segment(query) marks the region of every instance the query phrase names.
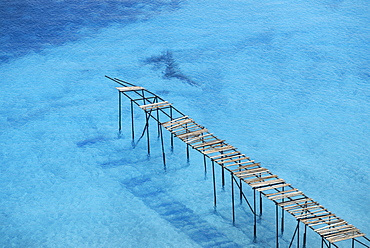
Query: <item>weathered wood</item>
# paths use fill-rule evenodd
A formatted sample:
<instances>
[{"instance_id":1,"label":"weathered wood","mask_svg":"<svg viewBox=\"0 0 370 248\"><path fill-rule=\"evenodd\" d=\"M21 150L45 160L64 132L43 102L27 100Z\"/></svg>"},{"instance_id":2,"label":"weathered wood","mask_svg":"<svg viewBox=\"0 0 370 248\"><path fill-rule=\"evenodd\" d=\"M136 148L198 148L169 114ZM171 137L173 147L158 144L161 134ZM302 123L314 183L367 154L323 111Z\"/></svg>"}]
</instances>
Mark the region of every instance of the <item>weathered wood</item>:
<instances>
[{"instance_id":1,"label":"weathered wood","mask_svg":"<svg viewBox=\"0 0 370 248\"><path fill-rule=\"evenodd\" d=\"M307 197L303 197L305 198L302 198L294 200L288 201L277 203L277 205L282 206L286 206L296 204L296 203L312 201L312 199Z\"/></svg>"},{"instance_id":2,"label":"weathered wood","mask_svg":"<svg viewBox=\"0 0 370 248\"><path fill-rule=\"evenodd\" d=\"M256 189L256 190L260 192L274 189L285 187L292 185L287 183L282 183L282 184L271 186L264 187Z\"/></svg>"},{"instance_id":3,"label":"weathered wood","mask_svg":"<svg viewBox=\"0 0 370 248\"><path fill-rule=\"evenodd\" d=\"M262 167L257 167L259 168L244 170L233 172L235 175L250 175L248 174L252 175L256 173L266 172L270 170L267 169Z\"/></svg>"},{"instance_id":4,"label":"weathered wood","mask_svg":"<svg viewBox=\"0 0 370 248\"><path fill-rule=\"evenodd\" d=\"M203 143L193 146L193 148L199 148L207 146L211 146L212 145L224 142L226 140L217 140L215 141L207 142Z\"/></svg>"},{"instance_id":5,"label":"weathered wood","mask_svg":"<svg viewBox=\"0 0 370 248\"><path fill-rule=\"evenodd\" d=\"M275 175L269 175L271 176L263 177L258 177L253 179L243 180L248 184L252 184L253 187L253 184L263 181L274 178L276 178L279 176Z\"/></svg>"},{"instance_id":6,"label":"weathered wood","mask_svg":"<svg viewBox=\"0 0 370 248\"><path fill-rule=\"evenodd\" d=\"M188 141L183 141L188 144L190 144L194 149L194 145L191 144L195 144L201 142L203 143L209 140L215 139L218 140L216 136L213 135L213 133L209 133L207 134L201 135L191 139L186 140Z\"/></svg>"},{"instance_id":7,"label":"weathered wood","mask_svg":"<svg viewBox=\"0 0 370 248\"><path fill-rule=\"evenodd\" d=\"M221 158L213 159L213 161L221 161L225 159L231 159L237 157L242 157L246 155L244 154L237 153L239 154L237 154L227 155L223 153L218 154L222 156ZM231 146L230 145L231 149L230 150L236 149L235 147ZM218 147L217 149L219 149ZM218 152L220 152L219 150Z\"/></svg>"},{"instance_id":8,"label":"weathered wood","mask_svg":"<svg viewBox=\"0 0 370 248\"><path fill-rule=\"evenodd\" d=\"M177 123L184 119L190 117L188 116L183 116L178 118L165 122L164 122L160 124L165 127L176 124Z\"/></svg>"},{"instance_id":9,"label":"weathered wood","mask_svg":"<svg viewBox=\"0 0 370 248\"><path fill-rule=\"evenodd\" d=\"M346 240L354 238L361 237L365 236L365 234L360 232L361 231L359 231L354 234L353 232L350 236L349 234L345 236L342 235L340 236L329 238L327 240L332 243L333 243Z\"/></svg>"},{"instance_id":10,"label":"weathered wood","mask_svg":"<svg viewBox=\"0 0 370 248\"><path fill-rule=\"evenodd\" d=\"M296 192L284 194L279 195L275 196L268 197L268 199L273 200L273 201L282 199L291 197L302 196L304 195L303 192L299 191Z\"/></svg>"},{"instance_id":11,"label":"weathered wood","mask_svg":"<svg viewBox=\"0 0 370 248\"><path fill-rule=\"evenodd\" d=\"M236 169L230 170L232 171L236 171L249 168L254 167L260 167L260 164L262 163L254 163L254 160L249 160L251 161L245 161L240 163L230 164L232 165L228 165L225 167L237 166L239 167L237 167ZM243 166L239 166L237 165L241 165ZM251 163L253 164L250 164ZM245 165L246 164L248 165Z\"/></svg>"},{"instance_id":12,"label":"weathered wood","mask_svg":"<svg viewBox=\"0 0 370 248\"><path fill-rule=\"evenodd\" d=\"M196 123L193 122L189 124L188 123L182 124L176 128L171 130L167 129L172 133L177 134L181 134L180 133L188 130L192 130L196 128L204 128L204 127L199 125ZM185 125L187 126L182 126Z\"/></svg>"},{"instance_id":13,"label":"weathered wood","mask_svg":"<svg viewBox=\"0 0 370 248\"><path fill-rule=\"evenodd\" d=\"M228 150L236 149L236 148L230 145L227 145L219 148L217 148L213 149L204 151L201 153L205 154L209 154ZM215 161L218 159L214 160Z\"/></svg>"},{"instance_id":14,"label":"weathered wood","mask_svg":"<svg viewBox=\"0 0 370 248\"><path fill-rule=\"evenodd\" d=\"M344 225L348 224L347 222L343 220L344 221L340 221L334 224L323 226L325 227L321 227L313 230L316 232L318 232L325 229L329 229L336 226Z\"/></svg>"},{"instance_id":15,"label":"weathered wood","mask_svg":"<svg viewBox=\"0 0 370 248\"><path fill-rule=\"evenodd\" d=\"M309 211L313 210L317 208L321 208L324 209L321 205L317 205L315 204L314 206L310 206L296 209L291 210L283 209L286 210L288 212L292 214L295 214L300 212Z\"/></svg>"},{"instance_id":16,"label":"weathered wood","mask_svg":"<svg viewBox=\"0 0 370 248\"><path fill-rule=\"evenodd\" d=\"M117 87L115 88L121 92L135 91L138 90L144 90L144 88L139 86L134 86L130 87Z\"/></svg>"},{"instance_id":17,"label":"weathered wood","mask_svg":"<svg viewBox=\"0 0 370 248\"><path fill-rule=\"evenodd\" d=\"M224 164L233 162L238 161L246 160L247 159L251 159L248 157L241 157L243 158L233 159L228 161L224 160L226 161L219 161L216 163L220 164Z\"/></svg>"},{"instance_id":18,"label":"weathered wood","mask_svg":"<svg viewBox=\"0 0 370 248\"><path fill-rule=\"evenodd\" d=\"M239 155L239 154L242 155L239 151L232 151L234 152L226 153L227 154L222 153L212 156L211 156L208 158L212 159L223 156L236 155L234 154Z\"/></svg>"},{"instance_id":19,"label":"weathered wood","mask_svg":"<svg viewBox=\"0 0 370 248\"><path fill-rule=\"evenodd\" d=\"M330 213L327 209L323 208L315 211L310 211L303 213L295 215L293 213L293 216L297 219L307 218L311 216L315 216L320 213L320 214L324 214L324 212L326 213Z\"/></svg>"},{"instance_id":20,"label":"weathered wood","mask_svg":"<svg viewBox=\"0 0 370 248\"><path fill-rule=\"evenodd\" d=\"M163 102L155 103L143 105L138 106L144 110L149 110L153 109L160 108L167 106L172 105L172 104L166 101Z\"/></svg>"},{"instance_id":21,"label":"weathered wood","mask_svg":"<svg viewBox=\"0 0 370 248\"><path fill-rule=\"evenodd\" d=\"M208 132L208 130L204 128L204 129L199 130L197 131L186 133L179 135L175 136L181 139L184 139L190 137L199 135L203 133Z\"/></svg>"},{"instance_id":22,"label":"weathered wood","mask_svg":"<svg viewBox=\"0 0 370 248\"><path fill-rule=\"evenodd\" d=\"M194 123L192 119L188 118L189 119L184 119L186 120L181 121L175 125L170 126L166 128L167 130L171 131L175 129L176 128L188 123L192 123L190 122Z\"/></svg>"}]
</instances>

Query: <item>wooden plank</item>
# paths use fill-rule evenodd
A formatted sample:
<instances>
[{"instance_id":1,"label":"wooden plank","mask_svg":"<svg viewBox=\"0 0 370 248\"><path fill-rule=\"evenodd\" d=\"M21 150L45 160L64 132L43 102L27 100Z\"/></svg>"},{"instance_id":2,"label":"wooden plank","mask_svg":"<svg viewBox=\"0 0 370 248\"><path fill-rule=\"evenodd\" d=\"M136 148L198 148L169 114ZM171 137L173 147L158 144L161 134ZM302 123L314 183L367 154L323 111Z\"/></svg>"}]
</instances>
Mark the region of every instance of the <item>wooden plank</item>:
<instances>
[{"instance_id":1,"label":"wooden plank","mask_svg":"<svg viewBox=\"0 0 370 248\"><path fill-rule=\"evenodd\" d=\"M289 211L293 209L301 209L307 207L313 206L317 206L320 204L314 201L312 201L308 203L304 203L300 204L298 203L294 205L288 206L283 206L283 209L287 211Z\"/></svg>"},{"instance_id":2,"label":"wooden plank","mask_svg":"<svg viewBox=\"0 0 370 248\"><path fill-rule=\"evenodd\" d=\"M135 91L138 90L144 90L144 88L139 86L134 86L130 87L117 87L115 88L121 92Z\"/></svg>"},{"instance_id":3,"label":"wooden plank","mask_svg":"<svg viewBox=\"0 0 370 248\"><path fill-rule=\"evenodd\" d=\"M255 189L260 192L263 191L274 189L280 188L288 186L292 185L291 184L285 183L281 184L272 186L269 186L261 188Z\"/></svg>"},{"instance_id":4,"label":"wooden plank","mask_svg":"<svg viewBox=\"0 0 370 248\"><path fill-rule=\"evenodd\" d=\"M263 177L258 177L253 179L245 180L244 181L248 184L252 184L260 182L268 179L276 178L279 176L275 175L269 175L271 176Z\"/></svg>"},{"instance_id":5,"label":"wooden plank","mask_svg":"<svg viewBox=\"0 0 370 248\"><path fill-rule=\"evenodd\" d=\"M272 173L267 169L265 170L259 171L247 173L246 171L249 171L247 170L241 171L245 173L242 173L236 174L237 177L246 180L246 178L250 178L252 177L256 178L257 176L257 178L267 175L272 175Z\"/></svg>"},{"instance_id":6,"label":"wooden plank","mask_svg":"<svg viewBox=\"0 0 370 248\"><path fill-rule=\"evenodd\" d=\"M276 180L271 180L263 182L253 184L253 185L250 186L253 188L257 188L262 187L268 185L272 185L284 182L286 181L283 179L274 179Z\"/></svg>"},{"instance_id":7,"label":"wooden plank","mask_svg":"<svg viewBox=\"0 0 370 248\"><path fill-rule=\"evenodd\" d=\"M245 164L245 165L246 169L249 165L246 165L247 164L256 162L254 160L248 160L250 161L237 162L237 163L225 165L225 167L228 167L241 165ZM254 163L256 164L258 163ZM259 162L258 164L260 164ZM239 167L240 169L240 166Z\"/></svg>"},{"instance_id":8,"label":"wooden plank","mask_svg":"<svg viewBox=\"0 0 370 248\"><path fill-rule=\"evenodd\" d=\"M318 220L308 221L304 219L302 220L301 221L311 227L312 226L317 224L321 225L322 224L327 223L332 220L333 217L335 219L339 217L336 217L333 213L333 215L323 218L317 219Z\"/></svg>"},{"instance_id":9,"label":"wooden plank","mask_svg":"<svg viewBox=\"0 0 370 248\"><path fill-rule=\"evenodd\" d=\"M240 162L242 163L237 163L230 165L225 166L227 167L232 166L236 166L241 165L243 166L240 166L237 168L230 171L235 171L239 170L253 167L258 166L259 168L261 163L257 163L253 163L254 161L255 160L249 160L251 161ZM243 164L247 164L248 165L242 165ZM248 164L251 163L252 163L254 164Z\"/></svg>"},{"instance_id":10,"label":"wooden plank","mask_svg":"<svg viewBox=\"0 0 370 248\"><path fill-rule=\"evenodd\" d=\"M344 236L343 235L339 237L328 238L328 240L329 242L333 243L346 240L354 238L366 236L364 233L358 232L355 234Z\"/></svg>"},{"instance_id":11,"label":"wooden plank","mask_svg":"<svg viewBox=\"0 0 370 248\"><path fill-rule=\"evenodd\" d=\"M206 146L208 146L224 142L226 140L218 140L214 141L208 142L203 143L193 146L195 148L200 148Z\"/></svg>"},{"instance_id":12,"label":"wooden plank","mask_svg":"<svg viewBox=\"0 0 370 248\"><path fill-rule=\"evenodd\" d=\"M300 219L305 218L312 216L316 216L318 214L324 214L324 212L326 213L330 213L327 209L323 208L320 209L315 211L309 211L304 213L298 214L296 215L292 214L296 219Z\"/></svg>"},{"instance_id":13,"label":"wooden plank","mask_svg":"<svg viewBox=\"0 0 370 248\"><path fill-rule=\"evenodd\" d=\"M218 138L217 137L212 134L214 133L209 133L207 134L198 136L194 138L190 139L186 141L184 141L185 143L190 144L192 147L196 146L195 145L191 145L195 143L201 142L203 143L209 140L214 139L218 140ZM212 137L209 137L210 136Z\"/></svg>"},{"instance_id":14,"label":"wooden plank","mask_svg":"<svg viewBox=\"0 0 370 248\"><path fill-rule=\"evenodd\" d=\"M296 209L290 210L283 209L292 214L300 213L298 212L310 211L317 208L321 208L324 209L323 206L319 205L312 205L314 206L310 206Z\"/></svg>"},{"instance_id":15,"label":"wooden plank","mask_svg":"<svg viewBox=\"0 0 370 248\"><path fill-rule=\"evenodd\" d=\"M227 156L237 154L242 154L238 151L232 151L234 152L227 153L225 154L221 153L217 155L211 156L208 158L212 159L223 156Z\"/></svg>"},{"instance_id":16,"label":"wooden plank","mask_svg":"<svg viewBox=\"0 0 370 248\"><path fill-rule=\"evenodd\" d=\"M334 234L350 230L355 228L356 230L355 226L351 225L352 224L348 224L346 225L337 227L328 229L320 230L319 231L315 230L318 233L323 236L327 236L326 237Z\"/></svg>"},{"instance_id":17,"label":"wooden plank","mask_svg":"<svg viewBox=\"0 0 370 248\"><path fill-rule=\"evenodd\" d=\"M180 132L183 132L187 130L193 130L195 128L205 128L201 126L194 122L193 122L189 124L188 123L182 124L178 127L174 129L170 130L171 129L166 129L168 130L172 133L176 134L180 134ZM187 126L182 126L182 125L186 125Z\"/></svg>"},{"instance_id":18,"label":"wooden plank","mask_svg":"<svg viewBox=\"0 0 370 248\"><path fill-rule=\"evenodd\" d=\"M191 118L187 118L189 119L184 119L186 120L181 121L175 125L170 126L166 128L166 129L170 131L175 129L176 128L188 123L192 122L195 123Z\"/></svg>"},{"instance_id":19,"label":"wooden plank","mask_svg":"<svg viewBox=\"0 0 370 248\"><path fill-rule=\"evenodd\" d=\"M266 197L277 195L291 192L296 191L298 191L298 189L294 188L293 189L282 191L277 192L268 194L265 194Z\"/></svg>"},{"instance_id":20,"label":"wooden plank","mask_svg":"<svg viewBox=\"0 0 370 248\"><path fill-rule=\"evenodd\" d=\"M166 101L163 102L153 103L152 104L140 105L139 107L145 110L149 110L151 109L158 108L170 105L172 104Z\"/></svg>"},{"instance_id":21,"label":"wooden plank","mask_svg":"<svg viewBox=\"0 0 370 248\"><path fill-rule=\"evenodd\" d=\"M273 200L273 201L282 199L292 197L298 196L302 196L304 195L303 192L299 191L297 192L285 194L274 196L268 197L268 199Z\"/></svg>"},{"instance_id":22,"label":"wooden plank","mask_svg":"<svg viewBox=\"0 0 370 248\"><path fill-rule=\"evenodd\" d=\"M326 220L322 220L315 223L308 224L308 226L312 227L313 229L313 226L322 225L329 225L335 223L337 223L345 220L338 218L340 217L335 216L334 219L330 218Z\"/></svg>"},{"instance_id":23,"label":"wooden plank","mask_svg":"<svg viewBox=\"0 0 370 248\"><path fill-rule=\"evenodd\" d=\"M265 172L269 170L267 168L259 167L258 168L252 169L244 170L233 172L235 175L241 174L245 175L243 174L252 174L256 173Z\"/></svg>"},{"instance_id":24,"label":"wooden plank","mask_svg":"<svg viewBox=\"0 0 370 248\"><path fill-rule=\"evenodd\" d=\"M334 224L323 226L325 227L321 227L313 230L316 232L321 231L319 230L329 229L336 226L348 224L346 221L342 220L343 221L340 221Z\"/></svg>"},{"instance_id":25,"label":"wooden plank","mask_svg":"<svg viewBox=\"0 0 370 248\"><path fill-rule=\"evenodd\" d=\"M204 128L204 129L199 130L195 131L182 134L178 135L175 136L181 139L187 138L190 137L199 135L208 131L208 130Z\"/></svg>"},{"instance_id":26,"label":"wooden plank","mask_svg":"<svg viewBox=\"0 0 370 248\"><path fill-rule=\"evenodd\" d=\"M236 148L230 145L227 145L219 148L217 148L213 149L204 151L201 153L205 154L209 154L228 150L236 149ZM220 159L217 159L213 161L219 160Z\"/></svg>"},{"instance_id":27,"label":"wooden plank","mask_svg":"<svg viewBox=\"0 0 370 248\"><path fill-rule=\"evenodd\" d=\"M236 161L240 161L248 159L251 159L248 157L241 157L243 158L234 159L227 161L221 161L217 162L217 163L222 165L228 163L235 162Z\"/></svg>"},{"instance_id":28,"label":"wooden plank","mask_svg":"<svg viewBox=\"0 0 370 248\"><path fill-rule=\"evenodd\" d=\"M173 131L169 131L176 136L178 136L189 133L203 129L204 129L204 127L198 126L191 126L193 127L184 128L181 130L175 131L175 132Z\"/></svg>"},{"instance_id":29,"label":"wooden plank","mask_svg":"<svg viewBox=\"0 0 370 248\"><path fill-rule=\"evenodd\" d=\"M224 154L226 153L221 153L215 156L217 157L221 156L221 158L213 159L213 161L217 161L222 160L227 158L232 159L230 158L241 157L245 156L245 154L242 154L234 150L235 151L230 153ZM236 149L235 147L231 146L229 146L233 148L231 149ZM235 154L236 153L238 154ZM229 154L231 155L228 155Z\"/></svg>"},{"instance_id":30,"label":"wooden plank","mask_svg":"<svg viewBox=\"0 0 370 248\"><path fill-rule=\"evenodd\" d=\"M326 215L321 215L313 217L310 217L306 219L307 218L300 219L302 222L308 225L312 223L316 223L321 221L326 218L335 216L335 214L328 214Z\"/></svg>"},{"instance_id":31,"label":"wooden plank","mask_svg":"<svg viewBox=\"0 0 370 248\"><path fill-rule=\"evenodd\" d=\"M165 122L161 123L161 125L165 127L168 126L175 124L185 118L187 118L190 116L183 116L178 118Z\"/></svg>"},{"instance_id":32,"label":"wooden plank","mask_svg":"<svg viewBox=\"0 0 370 248\"><path fill-rule=\"evenodd\" d=\"M305 198L296 199L296 200L287 201L279 203L277 204L280 206L286 206L302 202L305 202L312 201L312 199L307 197L303 197Z\"/></svg>"}]
</instances>

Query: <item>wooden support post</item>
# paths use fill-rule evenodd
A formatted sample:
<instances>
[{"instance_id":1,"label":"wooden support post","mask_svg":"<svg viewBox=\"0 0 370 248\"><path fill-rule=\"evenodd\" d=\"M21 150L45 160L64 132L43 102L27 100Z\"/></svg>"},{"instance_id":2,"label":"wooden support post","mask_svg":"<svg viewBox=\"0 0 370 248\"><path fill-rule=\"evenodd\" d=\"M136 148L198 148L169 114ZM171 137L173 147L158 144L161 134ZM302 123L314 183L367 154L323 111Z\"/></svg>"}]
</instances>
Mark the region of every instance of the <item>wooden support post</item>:
<instances>
[{"instance_id":1,"label":"wooden support post","mask_svg":"<svg viewBox=\"0 0 370 248\"><path fill-rule=\"evenodd\" d=\"M278 215L279 211L277 203L276 205L276 248L279 248L279 235L278 237L279 233L279 219Z\"/></svg>"},{"instance_id":2,"label":"wooden support post","mask_svg":"<svg viewBox=\"0 0 370 248\"><path fill-rule=\"evenodd\" d=\"M148 156L150 156L150 142L149 127L149 117L147 112L146 114L146 124L147 140L147 146Z\"/></svg>"},{"instance_id":3,"label":"wooden support post","mask_svg":"<svg viewBox=\"0 0 370 248\"><path fill-rule=\"evenodd\" d=\"M131 125L132 139L133 144L134 142L134 113L133 102L131 99Z\"/></svg>"},{"instance_id":4,"label":"wooden support post","mask_svg":"<svg viewBox=\"0 0 370 248\"><path fill-rule=\"evenodd\" d=\"M304 229L303 242L303 248L306 248L307 236L307 225L304 225Z\"/></svg>"},{"instance_id":5,"label":"wooden support post","mask_svg":"<svg viewBox=\"0 0 370 248\"><path fill-rule=\"evenodd\" d=\"M118 106L118 110L119 114L118 112L119 124L119 133L121 133L122 123L122 118L121 114L122 116L121 111L122 113L121 107L122 109L121 104L122 106L121 99L121 93L122 92L118 91L119 101Z\"/></svg>"},{"instance_id":6,"label":"wooden support post","mask_svg":"<svg viewBox=\"0 0 370 248\"><path fill-rule=\"evenodd\" d=\"M224 191L225 181L225 173L224 172L225 170L223 166L221 166L222 170L221 168L222 172L222 188Z\"/></svg>"},{"instance_id":7,"label":"wooden support post","mask_svg":"<svg viewBox=\"0 0 370 248\"><path fill-rule=\"evenodd\" d=\"M260 216L262 216L263 208L262 194L263 193L259 192L259 197L260 201L259 199L260 206L259 204L260 208Z\"/></svg>"},{"instance_id":8,"label":"wooden support post","mask_svg":"<svg viewBox=\"0 0 370 248\"><path fill-rule=\"evenodd\" d=\"M187 162L191 161L190 160L189 147L188 143L186 146L186 147Z\"/></svg>"},{"instance_id":9,"label":"wooden support post","mask_svg":"<svg viewBox=\"0 0 370 248\"><path fill-rule=\"evenodd\" d=\"M160 137L160 126L161 128L159 114L159 110L158 109L156 110L157 114L157 127L158 137Z\"/></svg>"},{"instance_id":10,"label":"wooden support post","mask_svg":"<svg viewBox=\"0 0 370 248\"><path fill-rule=\"evenodd\" d=\"M297 222L298 220L297 227L297 248L301 247L300 246L300 223L298 219Z\"/></svg>"},{"instance_id":11,"label":"wooden support post","mask_svg":"<svg viewBox=\"0 0 370 248\"><path fill-rule=\"evenodd\" d=\"M159 129L160 127L159 132L161 141L162 151L163 160L164 166L164 170L166 170L166 159L165 152L164 143L163 136L162 127L160 124Z\"/></svg>"},{"instance_id":12,"label":"wooden support post","mask_svg":"<svg viewBox=\"0 0 370 248\"><path fill-rule=\"evenodd\" d=\"M253 189L254 200L253 204L253 208L254 210L253 209L254 225L254 242L256 242L257 236L257 224L256 220L257 216L256 211L256 191L257 190Z\"/></svg>"},{"instance_id":13,"label":"wooden support post","mask_svg":"<svg viewBox=\"0 0 370 248\"><path fill-rule=\"evenodd\" d=\"M281 232L283 235L284 229L284 211L282 208L281 226ZM282 190L283 192L285 189L285 187L283 187ZM282 201L283 202L286 200L283 198Z\"/></svg>"},{"instance_id":14,"label":"wooden support post","mask_svg":"<svg viewBox=\"0 0 370 248\"><path fill-rule=\"evenodd\" d=\"M234 225L235 223L235 211L234 196L234 189L233 174L231 173L230 172L231 176L231 188L232 204L232 221Z\"/></svg>"},{"instance_id":15,"label":"wooden support post","mask_svg":"<svg viewBox=\"0 0 370 248\"><path fill-rule=\"evenodd\" d=\"M207 173L206 162L206 157L204 154L204 165L205 175Z\"/></svg>"},{"instance_id":16,"label":"wooden support post","mask_svg":"<svg viewBox=\"0 0 370 248\"><path fill-rule=\"evenodd\" d=\"M324 238L322 238L321 243L321 248L324 248Z\"/></svg>"},{"instance_id":17,"label":"wooden support post","mask_svg":"<svg viewBox=\"0 0 370 248\"><path fill-rule=\"evenodd\" d=\"M214 201L214 208L216 208L217 201L216 194L216 185L215 172L214 165L214 161L212 161L212 165L213 181L213 185Z\"/></svg>"},{"instance_id":18,"label":"wooden support post","mask_svg":"<svg viewBox=\"0 0 370 248\"><path fill-rule=\"evenodd\" d=\"M173 152L174 144L174 136L171 131L171 152ZM173 113L172 108L174 107L170 106L170 119L172 122L173 118Z\"/></svg>"},{"instance_id":19,"label":"wooden support post","mask_svg":"<svg viewBox=\"0 0 370 248\"><path fill-rule=\"evenodd\" d=\"M352 248L356 248L355 247L354 237L352 240Z\"/></svg>"},{"instance_id":20,"label":"wooden support post","mask_svg":"<svg viewBox=\"0 0 370 248\"><path fill-rule=\"evenodd\" d=\"M242 205L243 193L242 181L243 180L239 179L240 190L239 194L240 200L240 205Z\"/></svg>"}]
</instances>

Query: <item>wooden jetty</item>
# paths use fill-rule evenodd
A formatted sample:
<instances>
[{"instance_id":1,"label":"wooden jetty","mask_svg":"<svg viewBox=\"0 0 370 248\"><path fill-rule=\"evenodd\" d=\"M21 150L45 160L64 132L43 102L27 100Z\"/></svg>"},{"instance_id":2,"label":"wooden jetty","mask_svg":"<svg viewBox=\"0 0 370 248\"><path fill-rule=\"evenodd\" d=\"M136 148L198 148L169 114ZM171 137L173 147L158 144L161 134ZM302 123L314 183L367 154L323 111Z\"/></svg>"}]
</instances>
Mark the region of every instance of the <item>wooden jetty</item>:
<instances>
[{"instance_id":1,"label":"wooden jetty","mask_svg":"<svg viewBox=\"0 0 370 248\"><path fill-rule=\"evenodd\" d=\"M193 119L174 108L172 104L142 87L134 85L119 79L106 76L108 78L121 85L121 87L116 87L119 93L119 130L121 130L121 95L124 95L131 100L132 134L134 140L133 109L133 104L137 105L146 113L146 123L142 137L147 133L148 153L150 155L149 124L149 118L156 120L158 127L158 133L161 138L164 165L166 163L162 127L171 133L171 149L173 145L173 138L176 137L186 144L188 159L189 157L189 147L203 154L205 166L207 157L212 162L214 191L214 205L216 203L214 167L215 163L222 167L222 179L225 172L230 173L233 193L234 182L240 189L240 198L246 200L254 217L254 235L256 239L256 219L257 215L262 214L262 203L261 196L265 197L276 205L276 247L279 247L279 230L278 209L283 209L282 216L284 211L293 216L297 221L297 227L292 239L291 246L300 223L304 223L304 234L303 247L306 247L306 228L308 227L322 237L322 247L339 247L334 243L345 240L352 239L352 248L358 243L364 247L370 247L364 243L370 241L359 229L345 221L305 194L260 164L251 159L236 148L224 140L220 139L206 128L197 123ZM249 185L254 193L254 200L252 205L242 192L242 183ZM260 210L259 214L256 207L256 192L260 196ZM233 222L235 221L234 206L234 195L232 201L233 211ZM359 237L363 237L366 241L359 241ZM280 228L283 230L283 221Z\"/></svg>"}]
</instances>

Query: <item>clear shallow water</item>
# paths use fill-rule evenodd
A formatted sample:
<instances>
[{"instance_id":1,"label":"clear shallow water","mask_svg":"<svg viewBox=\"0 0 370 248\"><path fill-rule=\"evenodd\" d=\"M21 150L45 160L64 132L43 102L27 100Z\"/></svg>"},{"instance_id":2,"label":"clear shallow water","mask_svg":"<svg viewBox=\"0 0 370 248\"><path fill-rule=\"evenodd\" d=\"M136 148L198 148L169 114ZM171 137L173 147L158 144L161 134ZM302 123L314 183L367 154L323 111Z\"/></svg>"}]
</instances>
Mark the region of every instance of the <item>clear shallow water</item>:
<instances>
[{"instance_id":1,"label":"clear shallow water","mask_svg":"<svg viewBox=\"0 0 370 248\"><path fill-rule=\"evenodd\" d=\"M124 104L124 131L119 139L117 133L117 93L114 86L104 75L111 75L145 87L157 93L220 137L226 140L323 205L364 232L369 233L369 96L369 4L363 1L273 1L257 2L225 1L141 2L120 1L71 3L67 1L49 2L38 1L26 4L2 1L1 28L12 26L2 33L2 63L0 67L1 93L0 124L1 195L0 214L0 246L5 247L215 247L274 247L274 207L265 200L265 214L259 225L257 244L252 241L251 217L245 206L238 206L236 227L231 225L230 187L218 188L219 200L217 212L213 210L211 171L205 176L201 157L192 152L190 164L186 163L185 147L177 141L173 155L168 151L168 171L163 173L159 143L153 143L153 155L147 161L145 142L131 150L129 115L129 103ZM288 244L295 224L288 219L282 246ZM138 130L143 127L143 116L137 108L135 116ZM317 241L317 235L309 232L309 245Z\"/></svg>"}]
</instances>

